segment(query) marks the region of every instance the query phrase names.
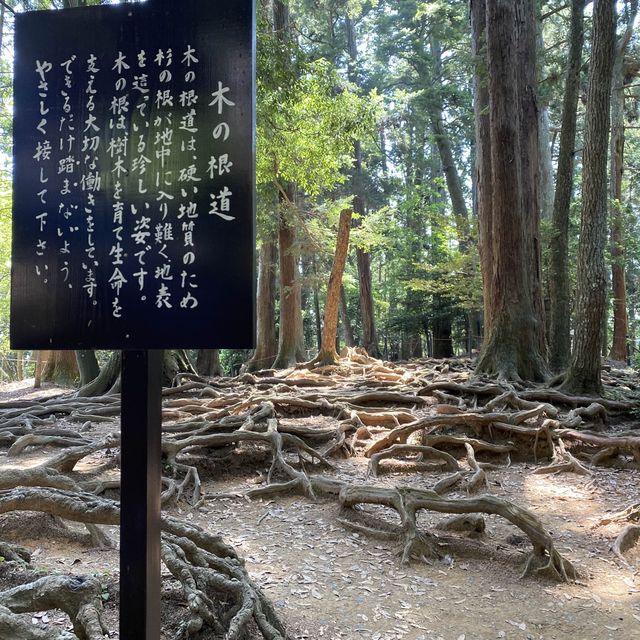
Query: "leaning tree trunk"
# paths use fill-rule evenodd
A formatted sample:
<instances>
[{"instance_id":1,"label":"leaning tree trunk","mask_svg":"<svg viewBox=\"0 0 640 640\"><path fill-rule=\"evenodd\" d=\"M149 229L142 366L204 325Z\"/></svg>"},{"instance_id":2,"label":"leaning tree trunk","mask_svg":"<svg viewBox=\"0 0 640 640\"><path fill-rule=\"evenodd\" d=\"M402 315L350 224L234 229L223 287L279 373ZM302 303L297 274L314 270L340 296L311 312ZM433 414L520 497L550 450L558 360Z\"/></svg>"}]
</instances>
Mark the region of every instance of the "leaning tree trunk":
<instances>
[{"instance_id":1,"label":"leaning tree trunk","mask_svg":"<svg viewBox=\"0 0 640 640\"><path fill-rule=\"evenodd\" d=\"M532 265L525 263L531 256L531 248L524 237L531 232L531 218L523 209L520 163L521 146L516 67L519 63L515 6L510 0L487 0L486 7L492 177L491 184L492 208L491 247L493 258L493 271L488 273L483 263L483 277L491 280L490 331L475 370L507 379L543 380L546 376L546 365L540 345L538 319L535 314L531 282L528 272ZM535 58L528 63L535 65Z\"/></svg>"},{"instance_id":2,"label":"leaning tree trunk","mask_svg":"<svg viewBox=\"0 0 640 640\"><path fill-rule=\"evenodd\" d=\"M80 375L80 386L82 387L98 377L100 370L94 350L75 350L75 356Z\"/></svg>"},{"instance_id":3,"label":"leaning tree trunk","mask_svg":"<svg viewBox=\"0 0 640 640\"><path fill-rule=\"evenodd\" d=\"M261 245L259 251L258 281L257 288L257 324L256 347L252 358L245 364L244 371L252 372L269 367L273 363L278 351L278 344L276 330L275 300L276 292L276 265L277 249L274 240L264 240Z\"/></svg>"},{"instance_id":4,"label":"leaning tree trunk","mask_svg":"<svg viewBox=\"0 0 640 640\"><path fill-rule=\"evenodd\" d=\"M55 350L48 352L48 359L43 371L42 378L45 381L67 386L73 386L79 378L79 371L74 352L70 350Z\"/></svg>"},{"instance_id":5,"label":"leaning tree trunk","mask_svg":"<svg viewBox=\"0 0 640 640\"><path fill-rule=\"evenodd\" d=\"M348 252L350 229L352 217L352 210L347 208L341 211L339 221L335 252L330 277L328 282L320 352L315 360L321 364L332 364L337 360L336 345L338 318L343 275Z\"/></svg>"},{"instance_id":6,"label":"leaning tree trunk","mask_svg":"<svg viewBox=\"0 0 640 640\"><path fill-rule=\"evenodd\" d=\"M606 287L605 256L607 217L607 153L609 129L610 99L615 40L615 4L609 0L595 0L593 11L593 43L585 115L585 134L583 158L583 176L581 228L578 250L575 343L573 355L563 385L564 392L602 394L601 370L602 324L605 313Z\"/></svg>"},{"instance_id":7,"label":"leaning tree trunk","mask_svg":"<svg viewBox=\"0 0 640 640\"><path fill-rule=\"evenodd\" d=\"M613 360L626 361L628 356L627 337L628 329L625 258L624 210L622 200L622 184L625 136L624 119L624 85L629 82L629 78L625 78L625 69L624 60L632 34L639 3L635 0L631 4L625 31L617 43L612 78L611 114L610 171L610 197L611 257L612 265L611 269L613 296L613 332L610 356Z\"/></svg>"},{"instance_id":8,"label":"leaning tree trunk","mask_svg":"<svg viewBox=\"0 0 640 640\"><path fill-rule=\"evenodd\" d=\"M569 362L571 350L570 335L570 327L571 313L568 256L569 213L573 186L573 181L577 112L584 31L583 24L584 0L572 0L570 39L570 45L562 112L562 124L560 138L550 244L550 268L549 281L550 303L550 365L552 370L557 371L563 370Z\"/></svg>"}]
</instances>

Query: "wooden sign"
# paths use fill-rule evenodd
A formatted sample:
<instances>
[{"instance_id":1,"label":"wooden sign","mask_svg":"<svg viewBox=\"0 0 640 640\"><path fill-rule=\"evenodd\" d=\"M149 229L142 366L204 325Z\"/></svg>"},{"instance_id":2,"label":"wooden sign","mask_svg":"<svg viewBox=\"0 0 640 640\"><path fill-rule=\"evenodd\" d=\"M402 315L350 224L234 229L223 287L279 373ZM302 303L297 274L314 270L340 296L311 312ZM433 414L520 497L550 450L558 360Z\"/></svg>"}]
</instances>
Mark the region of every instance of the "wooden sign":
<instances>
[{"instance_id":1,"label":"wooden sign","mask_svg":"<svg viewBox=\"0 0 640 640\"><path fill-rule=\"evenodd\" d=\"M248 348L254 343L254 250L255 246L254 117L255 20L252 0L221 2L155 0L150 2L20 14L16 16L14 103L14 168L11 344L14 349L140 349L217 347Z\"/></svg>"}]
</instances>

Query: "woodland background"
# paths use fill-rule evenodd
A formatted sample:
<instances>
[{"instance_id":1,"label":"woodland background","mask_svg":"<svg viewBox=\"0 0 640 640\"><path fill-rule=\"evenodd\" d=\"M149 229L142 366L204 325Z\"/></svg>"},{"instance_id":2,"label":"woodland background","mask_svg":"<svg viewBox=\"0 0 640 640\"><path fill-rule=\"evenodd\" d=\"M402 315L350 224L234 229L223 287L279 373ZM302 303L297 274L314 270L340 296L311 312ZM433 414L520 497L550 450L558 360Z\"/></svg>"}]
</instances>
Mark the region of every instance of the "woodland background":
<instances>
[{"instance_id":1,"label":"woodland background","mask_svg":"<svg viewBox=\"0 0 640 640\"><path fill-rule=\"evenodd\" d=\"M483 210L482 117L489 114L481 93L489 88L483 34L474 27L467 1L272 0L258 2L258 221L260 278L257 352L233 351L185 355L202 374L287 366L310 359L320 350L328 284L341 216L350 218L349 248L338 298L340 324L335 347L361 345L371 355L397 361L427 355L438 358L480 352L495 299L482 285ZM601 355L637 365L639 256L637 156L640 55L635 29L637 1L618 2L616 48L612 62L611 125L608 185L585 185L583 164L589 68L595 54L592 39L592 6L589 2L539 2L533 13L516 18L536 44L517 68L530 70L530 77L518 80L530 89L530 105L513 114L530 135L518 145L533 184L524 187L536 248L515 258L521 269L534 274L534 313L548 372L564 370L569 360L569 336L577 325L576 292L581 212L585 188L606 189L606 232L601 242L603 311L589 322L601 322ZM2 61L0 155L0 375L5 381L35 375L37 353L8 351L11 215L11 82L12 12L92 3L38 1L0 5ZM43 354L46 380L69 383L80 379L71 354ZM485 255L504 253L497 243L513 223L497 223L485 232ZM93 361L83 383L96 373ZM110 354L97 353L102 365ZM509 80L517 93L518 78Z\"/></svg>"}]
</instances>

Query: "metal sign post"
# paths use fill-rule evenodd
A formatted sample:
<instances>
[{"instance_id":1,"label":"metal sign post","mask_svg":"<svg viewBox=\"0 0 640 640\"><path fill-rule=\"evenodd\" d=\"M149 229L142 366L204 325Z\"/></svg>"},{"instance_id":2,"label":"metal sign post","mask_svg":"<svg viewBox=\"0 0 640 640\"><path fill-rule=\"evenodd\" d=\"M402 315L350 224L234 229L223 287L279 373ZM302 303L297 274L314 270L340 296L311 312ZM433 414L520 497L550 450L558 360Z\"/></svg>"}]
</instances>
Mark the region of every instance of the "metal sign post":
<instances>
[{"instance_id":1,"label":"metal sign post","mask_svg":"<svg viewBox=\"0 0 640 640\"><path fill-rule=\"evenodd\" d=\"M153 0L143 2L16 14L14 94L14 169L11 313L12 349L122 349L121 611L121 640L159 640L160 600L161 380L163 348L252 348L255 330L255 0L224 2Z\"/></svg>"},{"instance_id":2,"label":"metal sign post","mask_svg":"<svg viewBox=\"0 0 640 640\"><path fill-rule=\"evenodd\" d=\"M122 369L121 418L122 428L121 451L121 480L120 563L120 639L158 640L160 636L160 612L159 608L161 587L160 558L161 522L161 396L162 350L124 350L122 356Z\"/></svg>"}]
</instances>

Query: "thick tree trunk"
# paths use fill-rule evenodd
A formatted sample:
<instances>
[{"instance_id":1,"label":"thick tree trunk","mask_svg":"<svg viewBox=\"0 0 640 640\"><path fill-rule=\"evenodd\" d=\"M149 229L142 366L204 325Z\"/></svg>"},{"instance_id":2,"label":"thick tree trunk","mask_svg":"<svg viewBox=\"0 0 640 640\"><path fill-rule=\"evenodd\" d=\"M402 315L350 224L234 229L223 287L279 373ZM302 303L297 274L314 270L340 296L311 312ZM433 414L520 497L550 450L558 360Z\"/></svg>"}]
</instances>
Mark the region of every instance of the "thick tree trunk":
<instances>
[{"instance_id":1,"label":"thick tree trunk","mask_svg":"<svg viewBox=\"0 0 640 640\"><path fill-rule=\"evenodd\" d=\"M542 280L540 226L540 208L538 196L539 180L539 115L537 105L537 83L536 58L537 47L536 4L534 0L515 0L516 20L516 38L517 56L516 79L519 107L519 122L521 205L525 229L524 236L526 252L523 256L530 289L533 308L535 337L538 351L546 360L547 350Z\"/></svg>"},{"instance_id":2,"label":"thick tree trunk","mask_svg":"<svg viewBox=\"0 0 640 640\"><path fill-rule=\"evenodd\" d=\"M118 392L121 366L121 351L114 351L107 362L102 368L99 375L93 380L80 388L76 394L79 397L90 397L103 395L109 392Z\"/></svg>"},{"instance_id":3,"label":"thick tree trunk","mask_svg":"<svg viewBox=\"0 0 640 640\"><path fill-rule=\"evenodd\" d=\"M356 343L349 317L346 296L344 286L341 284L340 291L340 317L344 340L347 347L354 347Z\"/></svg>"},{"instance_id":4,"label":"thick tree trunk","mask_svg":"<svg viewBox=\"0 0 640 640\"><path fill-rule=\"evenodd\" d=\"M336 341L339 309L343 275L347 259L352 213L352 209L343 209L340 214L336 245L332 268L327 289L326 303L325 307L321 346L317 359L322 364L332 364L337 360Z\"/></svg>"},{"instance_id":5,"label":"thick tree trunk","mask_svg":"<svg viewBox=\"0 0 640 640\"><path fill-rule=\"evenodd\" d=\"M491 239L493 270L489 273L483 263L483 277L491 279L490 317L491 321L490 331L477 365L477 371L497 375L501 378L539 380L546 377L546 366L540 344L538 320L532 297L532 282L528 272L532 265L525 262L532 257L532 247L525 237L532 232L531 214L523 211L520 155L522 151L520 140L519 100L516 69L519 63L515 6L510 0L487 0L487 37L492 175L491 186L492 220L491 233L485 240ZM527 62L535 66L535 59Z\"/></svg>"},{"instance_id":6,"label":"thick tree trunk","mask_svg":"<svg viewBox=\"0 0 640 640\"><path fill-rule=\"evenodd\" d=\"M605 315L606 285L605 256L607 217L607 153L609 129L610 97L615 41L615 4L609 0L594 0L592 52L586 103L581 228L578 251L575 347L563 386L565 392L602 394L601 371L602 322Z\"/></svg>"},{"instance_id":7,"label":"thick tree trunk","mask_svg":"<svg viewBox=\"0 0 640 640\"><path fill-rule=\"evenodd\" d=\"M87 384L96 378L100 372L100 368L98 364L94 350L75 350L75 356L80 376L80 385L81 387Z\"/></svg>"},{"instance_id":8,"label":"thick tree trunk","mask_svg":"<svg viewBox=\"0 0 640 640\"><path fill-rule=\"evenodd\" d=\"M479 239L478 243L483 279L484 336L489 336L492 323L492 280L490 276L494 269L494 256L492 247L493 227L493 215L491 197L491 182L492 178L489 103L486 50L486 0L471 0L470 6L472 33L472 48L474 63L474 109L475 131L475 176L474 207L478 222Z\"/></svg>"},{"instance_id":9,"label":"thick tree trunk","mask_svg":"<svg viewBox=\"0 0 640 640\"><path fill-rule=\"evenodd\" d=\"M452 337L452 322L449 316L435 317L432 324L433 328L433 358L450 358L454 356Z\"/></svg>"},{"instance_id":10,"label":"thick tree trunk","mask_svg":"<svg viewBox=\"0 0 640 640\"><path fill-rule=\"evenodd\" d=\"M79 378L79 372L74 351L68 350L56 350L48 352L48 359L41 378L45 381L67 386L73 386Z\"/></svg>"},{"instance_id":11,"label":"thick tree trunk","mask_svg":"<svg viewBox=\"0 0 640 640\"><path fill-rule=\"evenodd\" d=\"M550 243L550 273L549 278L550 300L550 365L553 372L562 370L568 365L571 349L570 336L571 305L568 266L568 238L570 205L573 187L573 181L577 110L584 30L583 26L584 0L572 0L570 39L570 45L562 113L562 121L552 222L552 233Z\"/></svg>"},{"instance_id":12,"label":"thick tree trunk","mask_svg":"<svg viewBox=\"0 0 640 640\"><path fill-rule=\"evenodd\" d=\"M220 351L217 349L198 349L196 360L196 372L200 375L211 377L217 377L225 375L220 362Z\"/></svg>"},{"instance_id":13,"label":"thick tree trunk","mask_svg":"<svg viewBox=\"0 0 640 640\"><path fill-rule=\"evenodd\" d=\"M613 360L626 361L628 356L627 336L628 328L626 284L626 253L624 227L624 209L622 199L622 184L625 136L624 121L624 88L625 82L624 59L632 33L638 6L637 0L631 3L630 13L627 19L627 26L617 45L612 77L611 117L610 168L610 200L611 254L612 266L611 271L613 299L613 333L611 350L609 355Z\"/></svg>"},{"instance_id":14,"label":"thick tree trunk","mask_svg":"<svg viewBox=\"0 0 640 640\"><path fill-rule=\"evenodd\" d=\"M275 299L276 295L276 264L277 250L275 242L271 240L265 241L261 244L259 252L258 280L257 289L257 326L256 349L252 357L245 366L244 370L250 372L268 368L273 363L278 351L278 343L276 329Z\"/></svg>"},{"instance_id":15,"label":"thick tree trunk","mask_svg":"<svg viewBox=\"0 0 640 640\"><path fill-rule=\"evenodd\" d=\"M295 228L288 223L286 213L281 210L278 230L280 271L280 320L278 353L272 367L282 369L293 366L304 359L304 344L301 305L301 289L295 241ZM281 202L281 207L287 206Z\"/></svg>"}]
</instances>

